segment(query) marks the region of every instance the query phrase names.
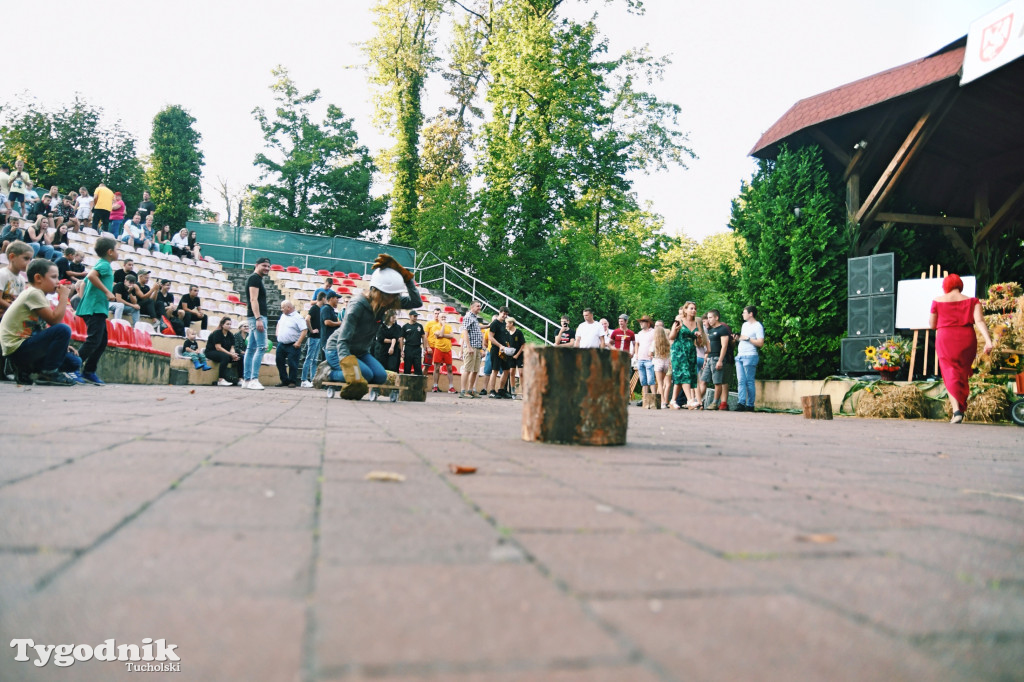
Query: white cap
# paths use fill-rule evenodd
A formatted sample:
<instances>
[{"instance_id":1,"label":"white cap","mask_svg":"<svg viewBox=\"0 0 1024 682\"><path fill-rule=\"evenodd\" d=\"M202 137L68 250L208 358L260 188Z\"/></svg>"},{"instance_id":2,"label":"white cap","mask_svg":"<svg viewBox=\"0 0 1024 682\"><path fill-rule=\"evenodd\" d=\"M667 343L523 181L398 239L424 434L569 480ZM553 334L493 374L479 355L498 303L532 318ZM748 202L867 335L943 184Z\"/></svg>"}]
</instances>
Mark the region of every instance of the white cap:
<instances>
[{"instance_id":1,"label":"white cap","mask_svg":"<svg viewBox=\"0 0 1024 682\"><path fill-rule=\"evenodd\" d=\"M383 293L390 294L399 294L407 292L407 286L402 276L395 270L388 268L381 268L374 271L371 276L370 285Z\"/></svg>"}]
</instances>

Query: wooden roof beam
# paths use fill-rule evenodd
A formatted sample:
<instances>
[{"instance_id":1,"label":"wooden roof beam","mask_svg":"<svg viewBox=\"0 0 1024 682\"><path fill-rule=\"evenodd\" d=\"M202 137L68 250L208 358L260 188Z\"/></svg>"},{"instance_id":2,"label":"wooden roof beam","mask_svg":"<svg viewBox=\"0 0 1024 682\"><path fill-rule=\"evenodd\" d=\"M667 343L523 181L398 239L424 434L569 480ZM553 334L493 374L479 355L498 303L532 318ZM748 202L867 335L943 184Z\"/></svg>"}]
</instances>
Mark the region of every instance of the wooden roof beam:
<instances>
[{"instance_id":1,"label":"wooden roof beam","mask_svg":"<svg viewBox=\"0 0 1024 682\"><path fill-rule=\"evenodd\" d=\"M879 212L875 216L877 220L885 222L904 223L919 225L929 225L974 228L979 227L982 221L971 218L960 218L941 216L925 216L912 214Z\"/></svg>"},{"instance_id":2,"label":"wooden roof beam","mask_svg":"<svg viewBox=\"0 0 1024 682\"><path fill-rule=\"evenodd\" d=\"M867 165L880 147L881 141L888 137L898 117L894 109L891 109L888 114L879 120L863 140L869 144L865 145L858 145L844 172L843 181L846 182L854 173L859 171L860 167Z\"/></svg>"},{"instance_id":3,"label":"wooden roof beam","mask_svg":"<svg viewBox=\"0 0 1024 682\"><path fill-rule=\"evenodd\" d=\"M995 235L1024 208L1024 182L1022 182L975 237L975 246L980 245L986 240Z\"/></svg>"},{"instance_id":4,"label":"wooden roof beam","mask_svg":"<svg viewBox=\"0 0 1024 682\"><path fill-rule=\"evenodd\" d=\"M841 165L845 166L849 165L851 158L849 154L845 152L842 148L822 131L817 126L808 131L811 137L818 142L838 160Z\"/></svg>"},{"instance_id":5,"label":"wooden roof beam","mask_svg":"<svg viewBox=\"0 0 1024 682\"><path fill-rule=\"evenodd\" d=\"M924 112L917 121L858 211L855 221L864 226L874 221L878 212L891 195L899 181L935 131L955 101L959 93L959 87L944 87L937 92Z\"/></svg>"}]
</instances>

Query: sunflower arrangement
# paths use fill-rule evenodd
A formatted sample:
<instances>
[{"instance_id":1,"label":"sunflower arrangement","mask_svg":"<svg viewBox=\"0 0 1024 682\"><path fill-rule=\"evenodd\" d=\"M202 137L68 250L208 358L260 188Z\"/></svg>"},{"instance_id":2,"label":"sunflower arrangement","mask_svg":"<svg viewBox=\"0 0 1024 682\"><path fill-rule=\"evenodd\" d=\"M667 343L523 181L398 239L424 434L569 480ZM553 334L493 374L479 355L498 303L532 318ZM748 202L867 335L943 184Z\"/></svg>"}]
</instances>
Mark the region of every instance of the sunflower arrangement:
<instances>
[{"instance_id":1,"label":"sunflower arrangement","mask_svg":"<svg viewBox=\"0 0 1024 682\"><path fill-rule=\"evenodd\" d=\"M898 336L887 338L876 346L868 346L864 351L867 363L876 370L898 371L908 362L911 351L911 342Z\"/></svg>"},{"instance_id":2,"label":"sunflower arrangement","mask_svg":"<svg viewBox=\"0 0 1024 682\"><path fill-rule=\"evenodd\" d=\"M978 337L978 354L975 365L978 370L977 380L988 382L993 375L1017 374L1024 370L1024 318L1024 296L1021 296L1021 286L1016 281L991 285L989 289L989 298L982 303L986 311L985 320L992 338L994 349L991 354L985 355L981 352L984 342L979 333Z\"/></svg>"},{"instance_id":3,"label":"sunflower arrangement","mask_svg":"<svg viewBox=\"0 0 1024 682\"><path fill-rule=\"evenodd\" d=\"M983 302L983 306L986 312L991 313L1011 313L1018 308L1018 298L1022 296L1022 288L1020 284L1016 282L1005 282L990 286L988 292L988 299Z\"/></svg>"}]
</instances>

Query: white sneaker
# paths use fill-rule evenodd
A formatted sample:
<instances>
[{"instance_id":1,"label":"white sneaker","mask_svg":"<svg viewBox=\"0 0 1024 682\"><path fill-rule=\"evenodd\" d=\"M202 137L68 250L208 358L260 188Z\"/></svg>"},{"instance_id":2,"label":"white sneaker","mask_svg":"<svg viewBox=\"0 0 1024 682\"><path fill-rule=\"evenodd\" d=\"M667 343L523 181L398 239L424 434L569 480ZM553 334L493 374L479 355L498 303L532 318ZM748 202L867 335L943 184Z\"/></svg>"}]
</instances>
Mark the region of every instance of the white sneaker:
<instances>
[{"instance_id":1,"label":"white sneaker","mask_svg":"<svg viewBox=\"0 0 1024 682\"><path fill-rule=\"evenodd\" d=\"M310 381L302 381L300 385L300 387L305 388L312 388L313 386L312 382Z\"/></svg>"},{"instance_id":2,"label":"white sneaker","mask_svg":"<svg viewBox=\"0 0 1024 682\"><path fill-rule=\"evenodd\" d=\"M232 384L226 380L222 378L218 381L217 385L220 386L231 386Z\"/></svg>"},{"instance_id":3,"label":"white sneaker","mask_svg":"<svg viewBox=\"0 0 1024 682\"><path fill-rule=\"evenodd\" d=\"M260 383L258 379L254 379L247 383L249 384L245 387L251 390L264 390L265 387Z\"/></svg>"},{"instance_id":4,"label":"white sneaker","mask_svg":"<svg viewBox=\"0 0 1024 682\"><path fill-rule=\"evenodd\" d=\"M239 382L238 386L243 389L248 388L249 380L245 380L243 379Z\"/></svg>"}]
</instances>

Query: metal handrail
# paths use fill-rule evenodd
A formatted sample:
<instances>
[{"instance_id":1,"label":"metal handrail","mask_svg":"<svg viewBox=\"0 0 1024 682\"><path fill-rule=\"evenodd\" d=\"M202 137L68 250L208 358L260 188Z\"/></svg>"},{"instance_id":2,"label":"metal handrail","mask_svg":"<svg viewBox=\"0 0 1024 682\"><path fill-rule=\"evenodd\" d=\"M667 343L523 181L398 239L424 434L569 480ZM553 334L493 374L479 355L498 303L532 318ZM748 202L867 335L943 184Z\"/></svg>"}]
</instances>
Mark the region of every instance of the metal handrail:
<instances>
[{"instance_id":1,"label":"metal handrail","mask_svg":"<svg viewBox=\"0 0 1024 682\"><path fill-rule=\"evenodd\" d=\"M241 261L225 260L219 260L219 262L236 265L246 266L246 251L253 251L257 252L261 255L278 254L287 256L304 258L305 267L309 269L309 259L312 258L326 260L341 261L353 263L361 263L363 266L363 275L365 276L372 269L373 261L366 261L355 258L340 258L329 256L280 251L251 247L199 242L200 247L210 246L218 248L241 249L242 253L241 257Z\"/></svg>"},{"instance_id":2,"label":"metal handrail","mask_svg":"<svg viewBox=\"0 0 1024 682\"><path fill-rule=\"evenodd\" d=\"M416 268L417 281L422 287L437 282L444 293L448 293L449 288L462 292L473 300L480 300L485 307L497 313L498 306L487 300L485 292L492 292L505 301L503 306L510 307L514 306L538 319L529 325L524 323L520 314L516 315L517 323L527 331L540 338L548 345L553 345L553 339L549 338L549 329L556 333L560 329L560 325L516 299L469 273L443 260L431 251L427 251L421 258ZM428 276L423 274L436 268L441 268L439 276L432 272ZM437 262L424 266L429 255ZM539 322L543 322L543 333L531 327L539 327ZM450 273L463 277L463 282L457 281Z\"/></svg>"}]
</instances>

